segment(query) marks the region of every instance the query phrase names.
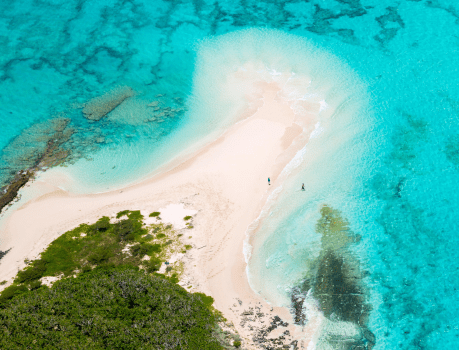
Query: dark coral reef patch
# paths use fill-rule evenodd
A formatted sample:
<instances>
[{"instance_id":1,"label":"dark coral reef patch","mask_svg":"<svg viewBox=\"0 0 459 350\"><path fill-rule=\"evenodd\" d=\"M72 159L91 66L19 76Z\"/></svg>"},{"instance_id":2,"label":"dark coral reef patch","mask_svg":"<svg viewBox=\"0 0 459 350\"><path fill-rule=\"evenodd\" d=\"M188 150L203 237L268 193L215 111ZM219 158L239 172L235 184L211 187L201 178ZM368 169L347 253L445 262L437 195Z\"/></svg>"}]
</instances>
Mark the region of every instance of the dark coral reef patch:
<instances>
[{"instance_id":1,"label":"dark coral reef patch","mask_svg":"<svg viewBox=\"0 0 459 350\"><path fill-rule=\"evenodd\" d=\"M292 298L292 303L295 314L295 321L299 324L305 324L307 320L303 308L303 302L308 296L312 296L319 304L320 308L327 320L322 333L320 342L325 342L337 349L372 349L376 341L374 336L367 327L368 316L371 306L367 303L368 293L363 282L365 272L361 270L359 261L349 249L350 245L359 241L361 237L353 233L349 228L349 222L343 217L339 211L325 205L320 209L321 217L316 224L316 231L322 235L321 240L322 249L319 257L310 263L311 268L306 277L300 284L293 289ZM349 327L353 332L348 332Z\"/></svg>"}]
</instances>

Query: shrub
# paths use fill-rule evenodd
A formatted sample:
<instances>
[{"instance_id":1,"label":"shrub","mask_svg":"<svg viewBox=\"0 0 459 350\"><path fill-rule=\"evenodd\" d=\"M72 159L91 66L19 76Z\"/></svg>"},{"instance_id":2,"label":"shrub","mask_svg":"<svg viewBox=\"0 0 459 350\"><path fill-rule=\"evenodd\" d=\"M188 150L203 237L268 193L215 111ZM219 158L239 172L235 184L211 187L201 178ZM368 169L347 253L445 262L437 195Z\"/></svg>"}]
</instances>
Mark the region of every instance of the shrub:
<instances>
[{"instance_id":1,"label":"shrub","mask_svg":"<svg viewBox=\"0 0 459 350\"><path fill-rule=\"evenodd\" d=\"M114 233L118 238L119 241L130 241L134 240L136 231L136 227L132 221L127 219L128 220L123 220L119 222L114 225Z\"/></svg>"},{"instance_id":2,"label":"shrub","mask_svg":"<svg viewBox=\"0 0 459 350\"><path fill-rule=\"evenodd\" d=\"M171 283L166 279L148 275L131 267L99 268L74 278L65 279L55 282L52 288L40 288L32 292L24 293L5 303L0 310L0 349L48 348L67 349L170 349L196 350L201 349L212 350L223 349L214 336L214 330L217 326L217 318L203 303L200 297L189 293L179 286Z\"/></svg>"},{"instance_id":3,"label":"shrub","mask_svg":"<svg viewBox=\"0 0 459 350\"><path fill-rule=\"evenodd\" d=\"M151 212L153 213L149 214L149 217L158 217L160 214L160 212Z\"/></svg>"},{"instance_id":4,"label":"shrub","mask_svg":"<svg viewBox=\"0 0 459 350\"><path fill-rule=\"evenodd\" d=\"M88 257L88 261L92 264L99 264L104 262L108 262L109 258L113 256L113 253L109 250L103 247L102 247L95 249L97 250Z\"/></svg>"},{"instance_id":5,"label":"shrub","mask_svg":"<svg viewBox=\"0 0 459 350\"><path fill-rule=\"evenodd\" d=\"M149 260L145 261L144 262L143 264L147 271L147 272L152 273L158 271L161 267L162 262L159 258L155 257L151 257Z\"/></svg>"},{"instance_id":6,"label":"shrub","mask_svg":"<svg viewBox=\"0 0 459 350\"><path fill-rule=\"evenodd\" d=\"M125 215L128 215L130 211L128 210L125 210L118 212L116 216L117 219Z\"/></svg>"},{"instance_id":7,"label":"shrub","mask_svg":"<svg viewBox=\"0 0 459 350\"><path fill-rule=\"evenodd\" d=\"M46 265L45 261L41 260L37 260L32 263L32 265L28 267L24 270L19 272L15 280L15 282L20 283L25 283L30 282L34 280L40 279L42 277L46 270Z\"/></svg>"},{"instance_id":8,"label":"shrub","mask_svg":"<svg viewBox=\"0 0 459 350\"><path fill-rule=\"evenodd\" d=\"M29 291L27 287L23 285L19 286L15 285L11 285L3 290L0 296L0 305L10 299L11 299L16 296L26 292Z\"/></svg>"},{"instance_id":9,"label":"shrub","mask_svg":"<svg viewBox=\"0 0 459 350\"><path fill-rule=\"evenodd\" d=\"M214 302L214 299L210 296L208 296L203 293L194 293L194 295L198 296L202 301L204 305L208 308L210 308Z\"/></svg>"},{"instance_id":10,"label":"shrub","mask_svg":"<svg viewBox=\"0 0 459 350\"><path fill-rule=\"evenodd\" d=\"M193 216L185 216L184 219L186 221L190 220L192 217Z\"/></svg>"},{"instance_id":11,"label":"shrub","mask_svg":"<svg viewBox=\"0 0 459 350\"><path fill-rule=\"evenodd\" d=\"M144 244L136 244L138 245L131 246L130 249L132 255L135 256L141 256L141 257L145 256L148 252L148 246Z\"/></svg>"},{"instance_id":12,"label":"shrub","mask_svg":"<svg viewBox=\"0 0 459 350\"><path fill-rule=\"evenodd\" d=\"M144 217L143 216L140 212L140 210L135 210L137 211L130 211L129 215L128 213L128 218L135 221L142 221Z\"/></svg>"},{"instance_id":13,"label":"shrub","mask_svg":"<svg viewBox=\"0 0 459 350\"><path fill-rule=\"evenodd\" d=\"M156 235L156 238L159 239L166 237L166 234L162 233L160 233Z\"/></svg>"},{"instance_id":14,"label":"shrub","mask_svg":"<svg viewBox=\"0 0 459 350\"><path fill-rule=\"evenodd\" d=\"M92 226L92 231L95 232L103 232L107 231L110 227L110 219L107 217L105 216L101 218L93 225Z\"/></svg>"},{"instance_id":15,"label":"shrub","mask_svg":"<svg viewBox=\"0 0 459 350\"><path fill-rule=\"evenodd\" d=\"M233 344L234 347L239 348L241 345L241 341L234 341Z\"/></svg>"},{"instance_id":16,"label":"shrub","mask_svg":"<svg viewBox=\"0 0 459 350\"><path fill-rule=\"evenodd\" d=\"M185 247L187 250L192 249L192 246L190 245L185 245Z\"/></svg>"},{"instance_id":17,"label":"shrub","mask_svg":"<svg viewBox=\"0 0 459 350\"><path fill-rule=\"evenodd\" d=\"M172 276L168 278L169 281L174 284L178 283L179 281L178 277L176 273L172 274Z\"/></svg>"},{"instance_id":18,"label":"shrub","mask_svg":"<svg viewBox=\"0 0 459 350\"><path fill-rule=\"evenodd\" d=\"M40 288L42 285L41 281L37 280L32 282L28 285L28 286L30 290L34 290Z\"/></svg>"},{"instance_id":19,"label":"shrub","mask_svg":"<svg viewBox=\"0 0 459 350\"><path fill-rule=\"evenodd\" d=\"M159 244L155 244L151 245L151 251L149 252L150 254L153 253L160 253L161 251L161 245Z\"/></svg>"},{"instance_id":20,"label":"shrub","mask_svg":"<svg viewBox=\"0 0 459 350\"><path fill-rule=\"evenodd\" d=\"M162 245L158 244L140 243L142 244L135 245L131 247L130 248L131 252L133 256L138 256L142 257L146 255L150 255L154 253L160 253L161 251L161 246Z\"/></svg>"}]
</instances>

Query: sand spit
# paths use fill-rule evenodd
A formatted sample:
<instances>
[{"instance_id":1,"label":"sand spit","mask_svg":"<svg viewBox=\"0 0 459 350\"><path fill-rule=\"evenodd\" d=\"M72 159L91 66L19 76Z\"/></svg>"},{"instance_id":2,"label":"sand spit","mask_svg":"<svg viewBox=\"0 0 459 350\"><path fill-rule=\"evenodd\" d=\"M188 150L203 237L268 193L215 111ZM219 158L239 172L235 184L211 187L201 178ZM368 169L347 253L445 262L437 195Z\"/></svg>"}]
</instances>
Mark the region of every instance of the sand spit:
<instances>
[{"instance_id":1,"label":"sand spit","mask_svg":"<svg viewBox=\"0 0 459 350\"><path fill-rule=\"evenodd\" d=\"M215 300L214 306L222 312L229 322L241 335L244 349L266 349L283 344L292 344L297 339L297 349L306 349L312 344L321 325L320 313L314 317L304 326L294 325L293 318L289 310L270 306L250 288L245 271L246 265L243 253L243 244L248 226L257 218L266 200L276 186L280 172L307 140L294 124L294 113L288 105L276 98L276 87L267 85L264 97L264 105L252 116L230 128L225 134L173 169L136 185L112 192L89 195L79 195L65 192L59 188L63 181L73 181L58 168L52 169L23 190L29 193L23 197L33 199L16 203L0 223L1 232L0 251L11 249L0 261L0 280L11 282L17 271L25 266L24 260L36 258L50 242L66 231L82 223L92 223L103 215L110 216L122 210L140 210L151 213L161 208L172 208L177 204L193 216L191 222L183 228L185 243L192 246L181 259L184 263L182 281L188 290L203 292L212 296ZM108 106L115 106L115 102L108 102ZM168 221L176 220L172 214ZM266 180L271 177L271 186ZM41 195L32 196L33 192Z\"/></svg>"}]
</instances>

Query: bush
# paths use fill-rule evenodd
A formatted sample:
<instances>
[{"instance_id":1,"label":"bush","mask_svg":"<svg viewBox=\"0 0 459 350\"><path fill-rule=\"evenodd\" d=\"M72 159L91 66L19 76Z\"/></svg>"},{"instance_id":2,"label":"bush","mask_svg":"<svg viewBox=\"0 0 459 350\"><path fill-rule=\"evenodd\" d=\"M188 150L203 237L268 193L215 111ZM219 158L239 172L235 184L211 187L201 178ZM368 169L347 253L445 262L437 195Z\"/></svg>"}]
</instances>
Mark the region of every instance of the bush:
<instances>
[{"instance_id":1,"label":"bush","mask_svg":"<svg viewBox=\"0 0 459 350\"><path fill-rule=\"evenodd\" d=\"M128 214L129 219L137 221L142 221L144 217L143 216L140 211L141 210L137 210L135 211L131 211L129 215Z\"/></svg>"},{"instance_id":2,"label":"bush","mask_svg":"<svg viewBox=\"0 0 459 350\"><path fill-rule=\"evenodd\" d=\"M160 212L151 212L153 213L149 214L149 217L158 217L160 214Z\"/></svg>"},{"instance_id":3,"label":"bush","mask_svg":"<svg viewBox=\"0 0 459 350\"><path fill-rule=\"evenodd\" d=\"M94 232L103 232L107 231L110 227L110 220L109 218L104 216L105 217L100 218L92 227Z\"/></svg>"},{"instance_id":4,"label":"bush","mask_svg":"<svg viewBox=\"0 0 459 350\"><path fill-rule=\"evenodd\" d=\"M203 303L201 297L189 293L179 286L171 283L166 279L147 275L143 272L129 267L108 268L99 268L74 278L65 279L55 282L51 289L43 288L17 296L0 307L0 349L7 349L40 349L45 348L68 349L163 349L212 350L223 349L214 336L214 330L217 326L217 318Z\"/></svg>"},{"instance_id":5,"label":"bush","mask_svg":"<svg viewBox=\"0 0 459 350\"><path fill-rule=\"evenodd\" d=\"M130 246L131 254L134 256L138 256L142 257L146 255L150 255L154 253L160 253L161 251L161 246L162 245L158 244L140 243L142 244L135 245L131 247Z\"/></svg>"},{"instance_id":6,"label":"bush","mask_svg":"<svg viewBox=\"0 0 459 350\"><path fill-rule=\"evenodd\" d=\"M234 347L239 348L241 345L241 341L234 341L233 344Z\"/></svg>"},{"instance_id":7,"label":"bush","mask_svg":"<svg viewBox=\"0 0 459 350\"><path fill-rule=\"evenodd\" d=\"M0 305L10 299L11 299L16 296L28 291L27 287L23 285L19 286L15 285L11 285L3 290L0 296Z\"/></svg>"},{"instance_id":8,"label":"bush","mask_svg":"<svg viewBox=\"0 0 459 350\"><path fill-rule=\"evenodd\" d=\"M46 265L45 261L41 260L35 260L32 265L28 267L24 270L19 272L15 280L16 283L25 283L30 282L34 280L40 279L42 277L46 270Z\"/></svg>"},{"instance_id":9,"label":"bush","mask_svg":"<svg viewBox=\"0 0 459 350\"><path fill-rule=\"evenodd\" d=\"M147 234L146 236L142 238L144 241L149 241L153 239L154 238L151 234Z\"/></svg>"},{"instance_id":10,"label":"bush","mask_svg":"<svg viewBox=\"0 0 459 350\"><path fill-rule=\"evenodd\" d=\"M159 244L153 244L152 246L151 244L151 249L150 254L153 253L160 253L161 251L161 245Z\"/></svg>"},{"instance_id":11,"label":"bush","mask_svg":"<svg viewBox=\"0 0 459 350\"><path fill-rule=\"evenodd\" d=\"M144 261L144 263L143 264L147 271L147 272L152 273L158 271L161 267L162 262L159 258L155 257L151 257L150 260Z\"/></svg>"},{"instance_id":12,"label":"bush","mask_svg":"<svg viewBox=\"0 0 459 350\"><path fill-rule=\"evenodd\" d=\"M117 220L118 219L123 216L126 215L128 215L130 211L128 210L125 210L118 212L116 216Z\"/></svg>"},{"instance_id":13,"label":"bush","mask_svg":"<svg viewBox=\"0 0 459 350\"><path fill-rule=\"evenodd\" d=\"M34 290L40 288L42 285L41 281L37 280L32 282L28 285L28 286L30 290Z\"/></svg>"},{"instance_id":14,"label":"bush","mask_svg":"<svg viewBox=\"0 0 459 350\"><path fill-rule=\"evenodd\" d=\"M123 220L119 222L114 225L114 233L118 238L119 241L130 241L134 240L136 233L137 230L138 232L139 227L136 227L135 223L131 220L127 219L128 220Z\"/></svg>"},{"instance_id":15,"label":"bush","mask_svg":"<svg viewBox=\"0 0 459 350\"><path fill-rule=\"evenodd\" d=\"M109 250L103 247L99 247L101 248L97 248L95 252L88 257L88 262L95 265L95 264L99 264L105 262L107 262L112 255L113 257L113 253Z\"/></svg>"},{"instance_id":16,"label":"bush","mask_svg":"<svg viewBox=\"0 0 459 350\"><path fill-rule=\"evenodd\" d=\"M148 252L148 246L145 244L138 244L131 247L130 248L131 254L134 256L141 256L141 257L145 256Z\"/></svg>"},{"instance_id":17,"label":"bush","mask_svg":"<svg viewBox=\"0 0 459 350\"><path fill-rule=\"evenodd\" d=\"M208 296L203 293L195 293L193 294L199 297L200 297L203 303L206 307L210 308L214 302L214 299L210 296Z\"/></svg>"},{"instance_id":18,"label":"bush","mask_svg":"<svg viewBox=\"0 0 459 350\"><path fill-rule=\"evenodd\" d=\"M186 221L190 220L192 217L193 216L185 216L184 219Z\"/></svg>"}]
</instances>

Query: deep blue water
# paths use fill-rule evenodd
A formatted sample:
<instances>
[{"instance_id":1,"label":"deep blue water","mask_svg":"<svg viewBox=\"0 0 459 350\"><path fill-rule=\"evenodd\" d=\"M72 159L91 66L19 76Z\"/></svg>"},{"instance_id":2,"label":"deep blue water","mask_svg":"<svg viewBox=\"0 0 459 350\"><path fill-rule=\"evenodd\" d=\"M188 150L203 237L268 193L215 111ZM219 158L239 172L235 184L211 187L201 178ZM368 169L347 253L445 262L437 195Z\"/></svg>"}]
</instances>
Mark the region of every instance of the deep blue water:
<instances>
[{"instance_id":1,"label":"deep blue water","mask_svg":"<svg viewBox=\"0 0 459 350\"><path fill-rule=\"evenodd\" d=\"M306 151L306 161L286 181L277 203L264 225L265 244L249 267L254 279L263 279L265 290L278 290L278 295L266 296L272 303L284 303L289 285L297 283L307 268L306 261L320 250L315 231L320 205L327 204L340 211L347 219L353 232L362 236L361 242L350 247L368 273L365 282L370 288L369 302L373 305L368 326L377 338L375 349L456 349L459 345L459 240L458 235L459 173L459 6L453 1L363 1L358 0L294 1L36 1L0 3L0 149L0 185L6 184L15 172L31 165L54 131L49 123L54 118L70 118L69 126L74 132L63 148L71 150L69 171L82 183L77 189L102 190L141 178L185 149L229 124L223 107L203 114L207 102L196 83L208 71L196 63L202 49L198 41L234 31L233 41L237 41L237 31L249 28L268 28L295 35L305 42L333 55L336 66L329 70L316 62L322 54L294 58L294 50L285 53L297 68L302 64L314 66L313 75L318 84L346 74L346 85L352 77L359 81L359 90L349 89L349 101L363 100L360 108L339 110ZM136 95L122 103L121 112L113 113L97 122L87 121L82 112L82 104L119 86L129 86ZM309 194L300 198L290 195L300 181L310 188ZM251 54L277 68L269 50ZM215 55L215 68L226 66L225 52Z\"/></svg>"}]
</instances>

